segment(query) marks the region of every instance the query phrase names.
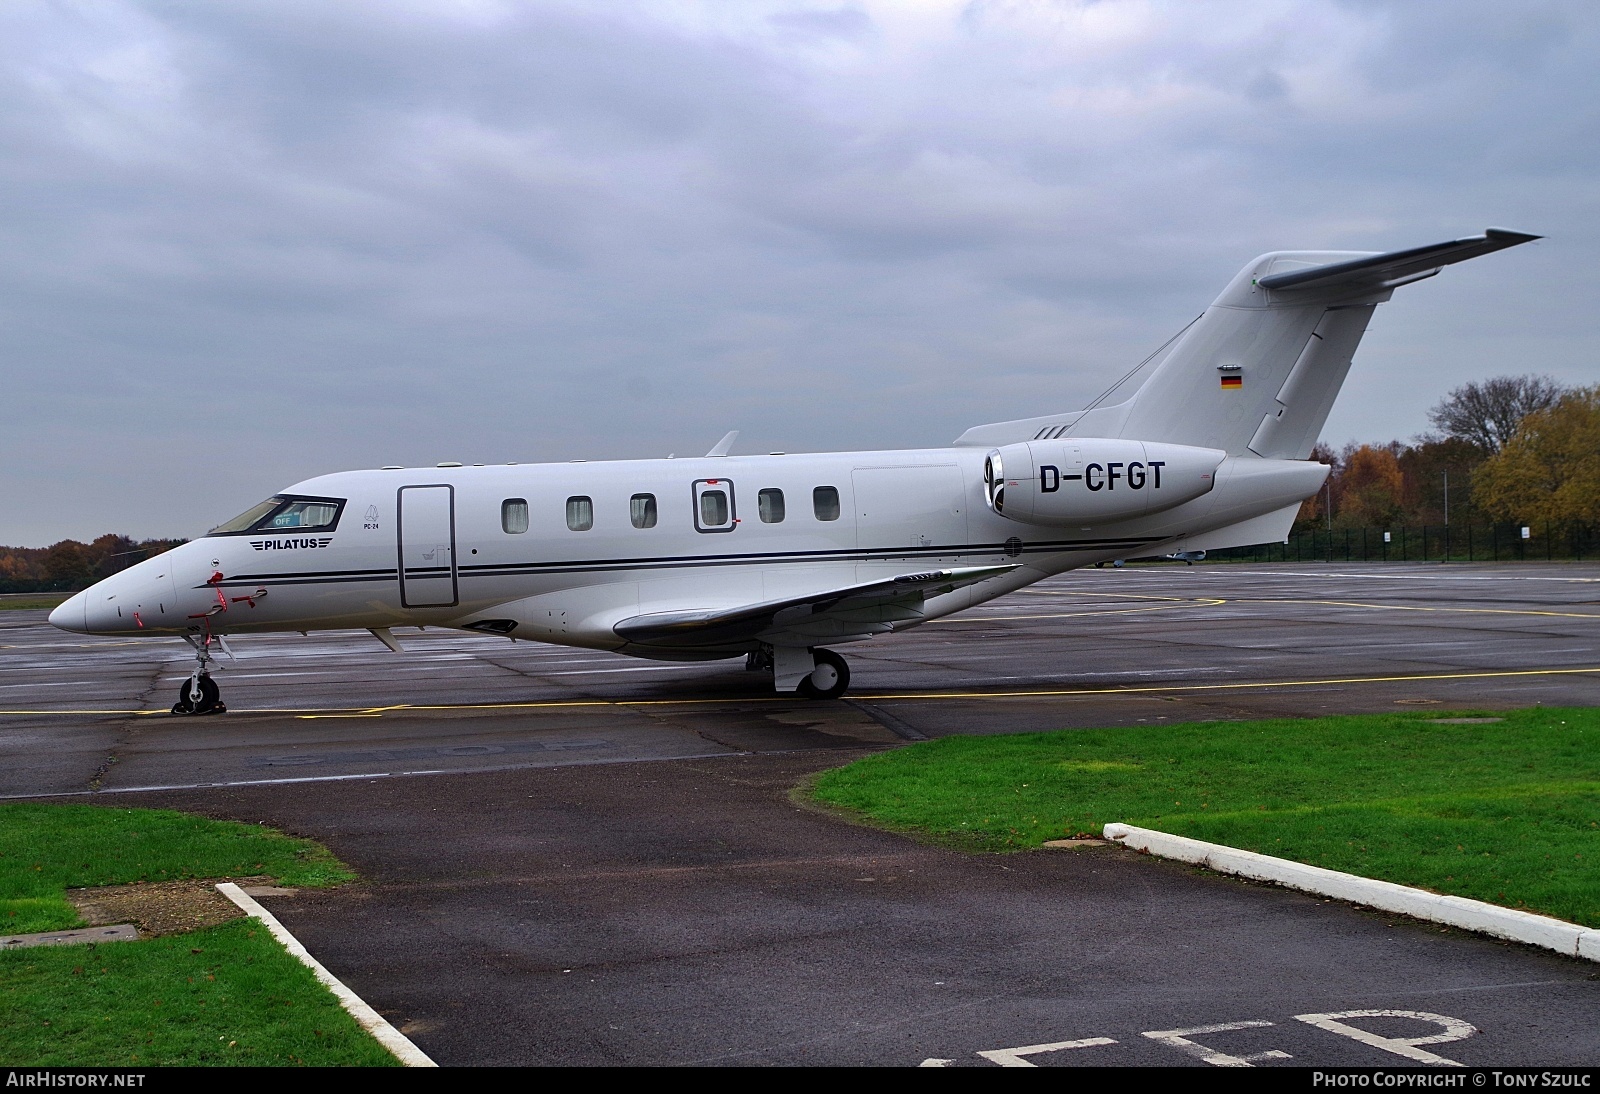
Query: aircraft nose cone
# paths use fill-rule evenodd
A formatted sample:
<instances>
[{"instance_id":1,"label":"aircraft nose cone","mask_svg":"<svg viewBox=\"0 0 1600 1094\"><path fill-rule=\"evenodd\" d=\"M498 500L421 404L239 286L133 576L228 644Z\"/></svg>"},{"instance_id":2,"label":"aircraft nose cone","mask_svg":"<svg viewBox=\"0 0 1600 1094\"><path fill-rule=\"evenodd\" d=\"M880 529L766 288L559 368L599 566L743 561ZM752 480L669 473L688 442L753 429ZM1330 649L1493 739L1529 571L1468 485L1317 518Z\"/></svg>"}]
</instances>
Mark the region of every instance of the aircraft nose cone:
<instances>
[{"instance_id":1,"label":"aircraft nose cone","mask_svg":"<svg viewBox=\"0 0 1600 1094\"><path fill-rule=\"evenodd\" d=\"M52 611L48 618L48 622L59 629L79 633L87 633L86 613L87 609L87 594L79 591Z\"/></svg>"}]
</instances>

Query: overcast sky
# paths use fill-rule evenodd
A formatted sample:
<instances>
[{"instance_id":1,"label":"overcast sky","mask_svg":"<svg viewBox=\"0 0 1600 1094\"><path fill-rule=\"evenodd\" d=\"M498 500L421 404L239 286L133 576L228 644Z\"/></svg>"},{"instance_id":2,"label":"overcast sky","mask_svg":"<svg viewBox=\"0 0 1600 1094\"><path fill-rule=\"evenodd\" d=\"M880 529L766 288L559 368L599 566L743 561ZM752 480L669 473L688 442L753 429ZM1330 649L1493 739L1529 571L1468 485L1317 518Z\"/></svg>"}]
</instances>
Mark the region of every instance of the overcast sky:
<instances>
[{"instance_id":1,"label":"overcast sky","mask_svg":"<svg viewBox=\"0 0 1600 1094\"><path fill-rule=\"evenodd\" d=\"M698 455L734 427L743 451L942 445L973 424L1079 407L1191 319L1254 254L1284 248L1393 249L1510 227L1550 238L1448 270L1381 307L1323 438L1388 441L1425 430L1427 408L1456 383L1534 370L1574 383L1600 381L1600 4L1533 0L967 3L498 3L475 0L6 2L0 21L0 545L44 545L65 537L195 535L297 479L356 466Z\"/></svg>"}]
</instances>

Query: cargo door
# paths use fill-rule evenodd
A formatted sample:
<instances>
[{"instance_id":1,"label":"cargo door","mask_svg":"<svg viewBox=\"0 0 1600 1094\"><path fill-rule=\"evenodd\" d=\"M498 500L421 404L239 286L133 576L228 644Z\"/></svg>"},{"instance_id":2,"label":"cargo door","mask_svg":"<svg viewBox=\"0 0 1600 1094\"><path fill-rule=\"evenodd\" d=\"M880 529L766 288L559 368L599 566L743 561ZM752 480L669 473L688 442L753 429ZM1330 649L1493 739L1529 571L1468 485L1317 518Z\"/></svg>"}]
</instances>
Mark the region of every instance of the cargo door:
<instances>
[{"instance_id":1,"label":"cargo door","mask_svg":"<svg viewBox=\"0 0 1600 1094\"><path fill-rule=\"evenodd\" d=\"M967 543L967 527L962 476L956 465L937 465L856 469L852 475L857 522L857 544L862 549L893 551L902 549L961 548Z\"/></svg>"}]
</instances>

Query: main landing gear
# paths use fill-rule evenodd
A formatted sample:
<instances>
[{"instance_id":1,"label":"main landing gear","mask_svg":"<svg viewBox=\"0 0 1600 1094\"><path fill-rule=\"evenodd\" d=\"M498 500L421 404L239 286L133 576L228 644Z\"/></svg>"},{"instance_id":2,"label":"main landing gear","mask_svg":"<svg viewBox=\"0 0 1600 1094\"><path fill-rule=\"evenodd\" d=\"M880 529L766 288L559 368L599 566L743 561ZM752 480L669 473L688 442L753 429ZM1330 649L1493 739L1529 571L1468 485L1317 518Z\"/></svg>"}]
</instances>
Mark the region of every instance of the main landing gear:
<instances>
[{"instance_id":1,"label":"main landing gear","mask_svg":"<svg viewBox=\"0 0 1600 1094\"><path fill-rule=\"evenodd\" d=\"M808 699L835 699L843 695L849 686L850 672L845 659L829 649L763 645L748 655L746 668L753 671L766 669L772 671L776 690L780 692L791 692Z\"/></svg>"},{"instance_id":2,"label":"main landing gear","mask_svg":"<svg viewBox=\"0 0 1600 1094\"><path fill-rule=\"evenodd\" d=\"M201 715L225 713L227 708L220 698L220 689L211 676L209 670L212 659L209 649L211 642L217 640L208 633L203 636L184 636L196 652L196 667L194 673L180 685L178 700L171 709L171 713L177 715Z\"/></svg>"},{"instance_id":3,"label":"main landing gear","mask_svg":"<svg viewBox=\"0 0 1600 1094\"><path fill-rule=\"evenodd\" d=\"M844 658L832 651L824 649L816 649L811 651L814 656L814 667L811 673L804 677L796 687L797 694L809 699L835 699L841 697L848 688L850 677L848 665Z\"/></svg>"}]
</instances>

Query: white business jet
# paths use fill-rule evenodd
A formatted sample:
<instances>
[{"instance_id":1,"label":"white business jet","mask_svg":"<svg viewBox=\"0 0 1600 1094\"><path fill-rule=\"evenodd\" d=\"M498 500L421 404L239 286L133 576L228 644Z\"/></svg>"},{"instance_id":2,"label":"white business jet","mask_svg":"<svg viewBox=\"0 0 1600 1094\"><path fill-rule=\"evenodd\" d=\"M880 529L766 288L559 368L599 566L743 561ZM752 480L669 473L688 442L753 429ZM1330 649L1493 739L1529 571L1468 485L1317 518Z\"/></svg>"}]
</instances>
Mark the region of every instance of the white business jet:
<instances>
[{"instance_id":1,"label":"white business jet","mask_svg":"<svg viewBox=\"0 0 1600 1094\"><path fill-rule=\"evenodd\" d=\"M183 635L196 649L196 669L181 687L174 714L225 711L211 673L213 648L232 634L364 627L394 650L396 625L435 626L677 662L745 657L750 668L770 671L777 690L814 698L840 697L849 684L849 667L831 647L908 629L1074 568L1139 555L1178 555L1286 539L1300 502L1320 489L1330 469L1307 461L1374 310L1395 288L1433 275L1446 265L1540 238L1492 228L1485 235L1391 253L1275 252L1247 264L1206 311L1112 391L1137 387L1117 404L975 427L943 449L733 456L732 433L703 458L347 471L301 481L187 544L118 573L69 599L49 616L57 628L95 635Z\"/></svg>"}]
</instances>

